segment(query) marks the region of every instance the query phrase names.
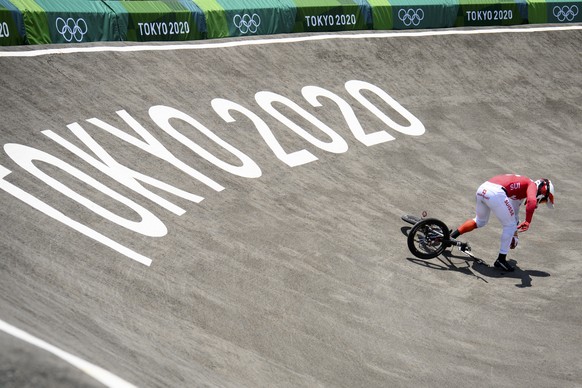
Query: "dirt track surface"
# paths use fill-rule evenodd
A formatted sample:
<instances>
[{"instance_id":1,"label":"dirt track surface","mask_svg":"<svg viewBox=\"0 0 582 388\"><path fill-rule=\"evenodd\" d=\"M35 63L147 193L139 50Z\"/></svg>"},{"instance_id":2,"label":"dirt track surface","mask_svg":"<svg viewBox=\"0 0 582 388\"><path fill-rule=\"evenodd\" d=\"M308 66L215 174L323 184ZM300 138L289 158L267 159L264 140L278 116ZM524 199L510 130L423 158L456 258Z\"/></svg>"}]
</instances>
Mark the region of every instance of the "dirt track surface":
<instances>
[{"instance_id":1,"label":"dirt track surface","mask_svg":"<svg viewBox=\"0 0 582 388\"><path fill-rule=\"evenodd\" d=\"M141 387L191 386L234 387L417 387L421 386L574 387L582 382L582 262L581 258L582 194L582 29L527 32L507 28L504 33L455 35L343 38L163 51L67 53L32 57L0 57L1 145L0 165L11 171L4 179L71 218L151 260L148 267L32 208L4 190L0 190L0 320ZM475 190L487 177L509 172L552 179L557 188L556 210L538 208L531 227L509 257L519 268L510 275L472 262L458 252L431 260L419 260L408 252L402 214L427 212L454 227L473 215ZM150 211L167 227L167 235L153 238L118 225L48 186L8 156L5 144L22 145L56 157ZM100 386L99 382L56 356L0 330L0 387ZM251 159L260 168L261 177L243 178L218 167L157 126L148 111L159 104L184 112ZM68 127L77 122L117 163L205 199L198 203L143 185L186 212L179 216L114 180L44 134L46 129L95 156ZM353 79L379 87L421 122L426 131L418 136L397 132L364 107L344 86ZM93 117L140 138L115 112L124 110L179 160L225 187L219 192L172 165L86 121ZM337 133L349 148L344 152L323 150L332 138L293 110L276 101L273 106L315 138L309 143L260 107L254 96L259 92L273 92L292 101ZM235 122L227 123L213 110L211 101L217 98L235 102L262 118L286 153L305 150L318 159L292 168L275 155L248 116L231 110ZM36 161L39 169L110 212L137 223L141 217L129 208L55 166ZM365 133L384 131L395 139L368 146L357 140L335 102L320 96L321 107L312 106L300 93L309 84L335 93L353 109ZM171 119L173 128L233 168L245 163L182 120ZM491 265L498 251L499 224L494 218L487 227L467 235L477 256ZM370 91L361 93L402 127L410 123Z\"/></svg>"}]
</instances>

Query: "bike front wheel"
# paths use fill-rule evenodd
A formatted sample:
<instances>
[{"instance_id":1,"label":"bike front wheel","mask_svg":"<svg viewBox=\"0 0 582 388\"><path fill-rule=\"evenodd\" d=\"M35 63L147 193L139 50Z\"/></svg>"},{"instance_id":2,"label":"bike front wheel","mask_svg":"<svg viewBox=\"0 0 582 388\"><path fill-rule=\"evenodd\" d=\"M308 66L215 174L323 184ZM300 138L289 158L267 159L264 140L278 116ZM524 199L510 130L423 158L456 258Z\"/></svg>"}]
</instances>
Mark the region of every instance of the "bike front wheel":
<instances>
[{"instance_id":1,"label":"bike front wheel","mask_svg":"<svg viewBox=\"0 0 582 388\"><path fill-rule=\"evenodd\" d=\"M415 256L422 259L429 259L434 258L442 254L449 245L448 243L450 239L450 232L445 223L437 219L432 218L428 218L420 221L412 227L408 234L407 242L410 252Z\"/></svg>"}]
</instances>

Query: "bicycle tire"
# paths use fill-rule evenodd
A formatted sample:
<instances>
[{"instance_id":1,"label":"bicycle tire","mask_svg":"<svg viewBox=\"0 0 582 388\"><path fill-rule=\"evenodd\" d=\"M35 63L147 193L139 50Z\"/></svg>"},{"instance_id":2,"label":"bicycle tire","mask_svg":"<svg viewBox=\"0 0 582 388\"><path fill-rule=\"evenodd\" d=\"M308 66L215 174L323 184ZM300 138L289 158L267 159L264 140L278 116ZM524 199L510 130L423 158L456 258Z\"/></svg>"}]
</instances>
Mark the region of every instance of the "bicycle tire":
<instances>
[{"instance_id":1,"label":"bicycle tire","mask_svg":"<svg viewBox=\"0 0 582 388\"><path fill-rule=\"evenodd\" d=\"M413 215L408 215L402 215L401 218L404 221L408 223L413 225L422 220L421 218Z\"/></svg>"},{"instance_id":2,"label":"bicycle tire","mask_svg":"<svg viewBox=\"0 0 582 388\"><path fill-rule=\"evenodd\" d=\"M450 231L445 223L435 218L427 218L420 221L413 226L409 232L407 240L408 247L411 253L415 256L422 259L432 259L442 254L449 245L447 243L450 239Z\"/></svg>"}]
</instances>

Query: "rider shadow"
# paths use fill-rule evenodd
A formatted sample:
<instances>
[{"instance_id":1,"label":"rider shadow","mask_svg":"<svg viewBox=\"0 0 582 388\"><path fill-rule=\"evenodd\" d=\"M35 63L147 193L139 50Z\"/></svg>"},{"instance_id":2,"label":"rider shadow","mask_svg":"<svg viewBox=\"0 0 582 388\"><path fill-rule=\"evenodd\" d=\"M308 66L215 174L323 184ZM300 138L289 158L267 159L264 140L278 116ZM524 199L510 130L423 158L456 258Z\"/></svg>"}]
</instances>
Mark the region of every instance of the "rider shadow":
<instances>
[{"instance_id":1,"label":"rider shadow","mask_svg":"<svg viewBox=\"0 0 582 388\"><path fill-rule=\"evenodd\" d=\"M470 276L474 276L488 284L487 278L513 278L518 279L522 282L515 287L523 288L532 287L532 277L550 277L549 273L543 271L533 270L524 270L517 266L515 260L509 260L510 263L515 266L514 272L506 272L489 265L477 258L475 259L464 256L456 255L451 251L446 250L442 255L430 260L415 258L406 258L413 263L428 268L438 270L445 270L459 272ZM409 227L401 227L403 234L408 235ZM452 260L461 260L461 262L455 262Z\"/></svg>"},{"instance_id":2,"label":"rider shadow","mask_svg":"<svg viewBox=\"0 0 582 388\"><path fill-rule=\"evenodd\" d=\"M513 278L521 280L521 284L515 284L516 287L523 288L532 287L532 277L547 277L552 276L548 273L543 271L535 270L524 270L517 266L515 260L508 260L516 269L512 272L504 272L500 271L500 277Z\"/></svg>"}]
</instances>

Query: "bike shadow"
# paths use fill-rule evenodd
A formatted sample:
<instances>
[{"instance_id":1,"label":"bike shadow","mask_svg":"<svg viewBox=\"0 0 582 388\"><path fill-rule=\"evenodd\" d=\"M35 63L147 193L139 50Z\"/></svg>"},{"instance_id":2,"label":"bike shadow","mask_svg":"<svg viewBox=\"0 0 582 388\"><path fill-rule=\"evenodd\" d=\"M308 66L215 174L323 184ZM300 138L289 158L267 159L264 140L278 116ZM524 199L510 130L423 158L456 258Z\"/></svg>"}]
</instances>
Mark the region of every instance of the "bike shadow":
<instances>
[{"instance_id":1,"label":"bike shadow","mask_svg":"<svg viewBox=\"0 0 582 388\"><path fill-rule=\"evenodd\" d=\"M516 269L512 272L507 272L488 264L479 258L474 259L463 255L457 255L452 251L447 251L433 259L407 258L407 260L415 264L428 268L438 270L459 272L471 276L473 276L489 284L488 278L507 278L519 280L521 282L514 285L519 288L532 287L533 277L547 277L551 276L549 273L537 270L527 270L520 268L515 260L508 260ZM409 227L401 227L403 234L408 235Z\"/></svg>"},{"instance_id":2,"label":"bike shadow","mask_svg":"<svg viewBox=\"0 0 582 388\"><path fill-rule=\"evenodd\" d=\"M519 280L521 282L514 285L519 288L525 288L532 287L533 277L547 277L551 276L549 273L537 270L525 270L516 265L516 260L509 260L509 262L515 266L514 272L507 272L489 265L480 261L455 255L450 252L444 252L443 254L433 259L427 260L416 258L407 258L407 260L415 264L431 269L447 271L453 271L476 277L486 283L489 283L488 279L493 279L506 278Z\"/></svg>"}]
</instances>

